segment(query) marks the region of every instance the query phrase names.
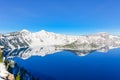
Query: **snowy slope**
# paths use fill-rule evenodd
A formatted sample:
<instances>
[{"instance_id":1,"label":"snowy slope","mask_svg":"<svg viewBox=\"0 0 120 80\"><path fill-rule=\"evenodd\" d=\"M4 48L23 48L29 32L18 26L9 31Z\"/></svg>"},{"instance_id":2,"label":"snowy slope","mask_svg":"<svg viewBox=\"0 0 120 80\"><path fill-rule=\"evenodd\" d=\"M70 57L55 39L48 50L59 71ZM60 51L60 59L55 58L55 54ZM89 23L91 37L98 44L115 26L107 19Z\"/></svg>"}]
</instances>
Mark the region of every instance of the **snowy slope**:
<instances>
[{"instance_id":1,"label":"snowy slope","mask_svg":"<svg viewBox=\"0 0 120 80\"><path fill-rule=\"evenodd\" d=\"M53 53L60 50L68 50L73 51L80 55L83 55L94 50L102 51L102 52L110 50L108 49L119 48L120 46L120 36L117 36L111 35L107 33L102 32L102 33L93 34L82 36L73 36L69 35L57 34L52 32L48 32L44 30L38 31L40 32L35 32L33 33L27 30L21 30L23 31L14 32L6 34L1 34L0 39L0 44L4 46L6 48L8 48L12 51L8 53L10 54L8 55L24 56L22 57L33 55L41 55L43 56L50 53ZM14 54L11 53L16 49L26 48L29 47L28 51L21 53L17 54L17 52ZM48 46L53 46L51 47L46 47ZM42 49L41 47L42 45Z\"/></svg>"},{"instance_id":2,"label":"snowy slope","mask_svg":"<svg viewBox=\"0 0 120 80\"><path fill-rule=\"evenodd\" d=\"M16 32L5 34L4 33L3 38L0 39L0 41L4 46L8 45L9 47L14 48L24 47L31 46L31 47L45 45L63 45L73 42L78 39L78 36L69 36L65 35L57 34L51 32L47 32L43 30L42 30L38 32L32 33L27 30L21 30L23 31Z\"/></svg>"},{"instance_id":3,"label":"snowy slope","mask_svg":"<svg viewBox=\"0 0 120 80\"><path fill-rule=\"evenodd\" d=\"M120 47L120 36L114 36L107 33L97 33L99 34L95 34L84 36L79 37L76 41L70 44L65 45L64 48L79 49L77 50L82 49L83 51L83 49L87 50L86 49L88 50L91 49L89 50L94 49L92 50L96 49L100 49L106 47L110 48L108 49L116 48Z\"/></svg>"},{"instance_id":4,"label":"snowy slope","mask_svg":"<svg viewBox=\"0 0 120 80\"><path fill-rule=\"evenodd\" d=\"M8 80L8 79L6 79L8 76L9 79L9 80L13 80L14 80L14 76L10 73L8 72L4 63L0 63L0 80L4 80Z\"/></svg>"}]
</instances>

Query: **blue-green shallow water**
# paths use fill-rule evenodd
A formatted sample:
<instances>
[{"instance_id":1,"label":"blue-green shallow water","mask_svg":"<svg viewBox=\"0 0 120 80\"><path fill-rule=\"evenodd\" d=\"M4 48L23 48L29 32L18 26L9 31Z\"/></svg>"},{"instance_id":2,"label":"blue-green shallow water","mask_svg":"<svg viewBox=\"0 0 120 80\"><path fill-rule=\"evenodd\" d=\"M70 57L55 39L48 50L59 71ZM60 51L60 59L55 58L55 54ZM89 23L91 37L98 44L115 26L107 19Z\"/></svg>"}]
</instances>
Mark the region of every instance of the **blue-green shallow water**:
<instances>
[{"instance_id":1,"label":"blue-green shallow water","mask_svg":"<svg viewBox=\"0 0 120 80\"><path fill-rule=\"evenodd\" d=\"M82 57L76 55L71 52L66 51L58 52L57 53L48 55L44 57L37 56L33 56L26 60L22 60L19 58L14 58L14 60L20 65L18 66L22 66L29 72L37 78L38 76L40 79L41 80L120 80L120 49L114 49L104 53L98 52L94 52Z\"/></svg>"}]
</instances>

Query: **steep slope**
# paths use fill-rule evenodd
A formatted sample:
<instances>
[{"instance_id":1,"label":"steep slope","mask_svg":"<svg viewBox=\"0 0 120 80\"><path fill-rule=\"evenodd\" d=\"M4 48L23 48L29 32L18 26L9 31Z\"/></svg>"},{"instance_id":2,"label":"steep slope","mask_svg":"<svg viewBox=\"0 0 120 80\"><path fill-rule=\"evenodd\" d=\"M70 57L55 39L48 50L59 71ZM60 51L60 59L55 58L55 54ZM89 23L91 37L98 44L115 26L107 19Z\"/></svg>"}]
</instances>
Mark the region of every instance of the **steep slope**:
<instances>
[{"instance_id":1,"label":"steep slope","mask_svg":"<svg viewBox=\"0 0 120 80\"><path fill-rule=\"evenodd\" d=\"M8 72L4 63L0 63L0 80L15 80L14 77L14 75Z\"/></svg>"},{"instance_id":2,"label":"steep slope","mask_svg":"<svg viewBox=\"0 0 120 80\"><path fill-rule=\"evenodd\" d=\"M2 37L0 39L0 44L2 44L5 48L9 47L9 48L13 49L21 47L26 47L30 45L31 43L31 39L29 37L30 32L26 31L22 30L24 31L16 32L14 32L2 35ZM27 35L27 36L26 37L26 35Z\"/></svg>"},{"instance_id":3,"label":"steep slope","mask_svg":"<svg viewBox=\"0 0 120 80\"><path fill-rule=\"evenodd\" d=\"M2 45L6 48L4 49L9 49L9 53L6 55L11 56L16 56L25 57L23 58L33 55L39 55L43 56L47 54L53 53L57 51L64 50L68 50L74 52L78 55L82 55L81 56L85 55L85 54L90 52L95 51L95 50L105 52L103 51L108 51L109 49L118 48L120 47L120 36L117 36L111 35L107 33L102 33L92 34L84 36L74 36L58 34L52 32L48 32L44 30L38 31L40 32L35 32L33 33L27 30L21 30L23 31L14 32L6 34L1 34L0 37L0 45Z\"/></svg>"},{"instance_id":4,"label":"steep slope","mask_svg":"<svg viewBox=\"0 0 120 80\"><path fill-rule=\"evenodd\" d=\"M45 45L64 45L75 41L75 39L76 41L78 37L76 36L71 36L56 34L51 32L47 32L43 30L42 30L38 32L32 33L27 30L21 30L23 31L9 33L7 34L2 35L2 38L0 38L0 43L6 47L9 47L13 49L23 47L31 47Z\"/></svg>"}]
</instances>

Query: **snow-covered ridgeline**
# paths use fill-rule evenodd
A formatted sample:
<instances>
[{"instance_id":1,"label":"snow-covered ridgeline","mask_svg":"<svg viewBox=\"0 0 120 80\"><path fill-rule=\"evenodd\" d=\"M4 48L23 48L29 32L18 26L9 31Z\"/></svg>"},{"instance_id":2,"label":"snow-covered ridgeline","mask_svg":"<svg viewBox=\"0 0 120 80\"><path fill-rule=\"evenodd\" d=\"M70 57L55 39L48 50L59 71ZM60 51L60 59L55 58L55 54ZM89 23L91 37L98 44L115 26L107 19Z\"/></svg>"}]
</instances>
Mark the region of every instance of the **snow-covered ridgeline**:
<instances>
[{"instance_id":1,"label":"snow-covered ridgeline","mask_svg":"<svg viewBox=\"0 0 120 80\"><path fill-rule=\"evenodd\" d=\"M67 35L57 34L52 32L48 32L44 30L42 30L38 32L33 33L27 30L23 30L21 31L15 32L2 35L2 37L0 39L0 44L5 45L3 46L8 46L12 48L26 47L29 46L29 47L49 45L65 45L73 43L80 44L93 44L97 45L101 47L102 45L102 47L107 46L112 47L116 47L120 46L120 36L114 36L107 33L99 33L90 35L82 36L73 36Z\"/></svg>"},{"instance_id":2,"label":"snow-covered ridgeline","mask_svg":"<svg viewBox=\"0 0 120 80\"><path fill-rule=\"evenodd\" d=\"M82 52L88 52L94 50L103 51L101 52L106 51L110 49L117 48L119 48L120 46L120 37L119 35L115 36L107 33L102 32L102 33L93 34L82 36L73 36L69 35L57 34L52 32L48 32L44 30L38 31L40 32L35 32L33 33L27 30L21 30L23 31L14 32L6 34L2 34L0 37L0 44L7 48L11 49L11 52L8 53L13 53L12 52L13 50L17 48L19 50L21 48L25 48L29 47L28 50L25 51L19 54L19 56L28 57L26 56L35 55L39 55L43 56L47 54L53 53L60 50L57 49L64 50L74 50L72 51L81 50L85 50ZM53 47L48 47L51 46ZM13 54L9 54L11 55ZM17 52L16 53L17 55Z\"/></svg>"},{"instance_id":3,"label":"snow-covered ridgeline","mask_svg":"<svg viewBox=\"0 0 120 80\"><path fill-rule=\"evenodd\" d=\"M65 35L57 34L51 32L47 32L43 30L42 30L38 32L33 33L28 31L29 30L21 30L23 31L16 32L5 34L4 34L0 40L1 44L5 45L3 46L8 46L12 48L12 49L14 48L25 47L29 46L31 47L35 46L48 45L63 45L68 44L72 42L73 42L78 39L79 36L69 36Z\"/></svg>"}]
</instances>

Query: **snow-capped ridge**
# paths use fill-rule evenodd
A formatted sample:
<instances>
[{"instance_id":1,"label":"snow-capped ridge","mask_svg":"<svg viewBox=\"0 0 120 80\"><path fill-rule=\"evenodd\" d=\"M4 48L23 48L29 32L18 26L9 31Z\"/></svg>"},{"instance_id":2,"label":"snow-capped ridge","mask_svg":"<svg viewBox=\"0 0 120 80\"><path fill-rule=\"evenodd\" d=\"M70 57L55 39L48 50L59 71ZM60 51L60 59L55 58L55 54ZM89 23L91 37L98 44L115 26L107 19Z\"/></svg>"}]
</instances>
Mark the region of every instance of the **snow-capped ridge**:
<instances>
[{"instance_id":1,"label":"snow-capped ridge","mask_svg":"<svg viewBox=\"0 0 120 80\"><path fill-rule=\"evenodd\" d=\"M41 30L40 32L42 33L43 31L43 33L48 31L44 30Z\"/></svg>"},{"instance_id":2,"label":"snow-capped ridge","mask_svg":"<svg viewBox=\"0 0 120 80\"><path fill-rule=\"evenodd\" d=\"M105 32L100 32L96 34L100 35L104 35L102 36L111 35L109 33Z\"/></svg>"},{"instance_id":3,"label":"snow-capped ridge","mask_svg":"<svg viewBox=\"0 0 120 80\"><path fill-rule=\"evenodd\" d=\"M24 29L19 32L31 32L29 30L25 29Z\"/></svg>"},{"instance_id":4,"label":"snow-capped ridge","mask_svg":"<svg viewBox=\"0 0 120 80\"><path fill-rule=\"evenodd\" d=\"M34 51L30 53L30 52L26 52L29 54L23 53L22 55L28 56L28 54L31 55L35 54L37 52L39 52L40 54L38 55L45 55L49 53L47 52L57 51L56 50L56 49L65 50L79 50L83 51L78 53L78 54L82 54L84 51L86 54L86 49L88 53L90 51L92 50L93 51L95 50L104 51L108 49L108 50L112 48L119 48L120 46L120 36L116 36L103 32L95 34L93 34L82 36L74 36L68 35L58 34L51 32L50 32L43 30L37 32L33 32L33 33L29 31L24 29L24 30L16 32L8 33L10 34L1 35L2 38L0 38L0 44L2 44L5 48L9 48L11 51L15 49L25 48L30 47L33 49L35 47L43 46L37 50L36 49L34 53ZM52 46L56 48L51 48L51 50L47 50L44 48L49 48L44 46ZM48 53L43 53L43 52L41 53L41 51L44 51ZM107 48L104 50L102 49ZM29 50L31 51L31 49Z\"/></svg>"}]
</instances>

